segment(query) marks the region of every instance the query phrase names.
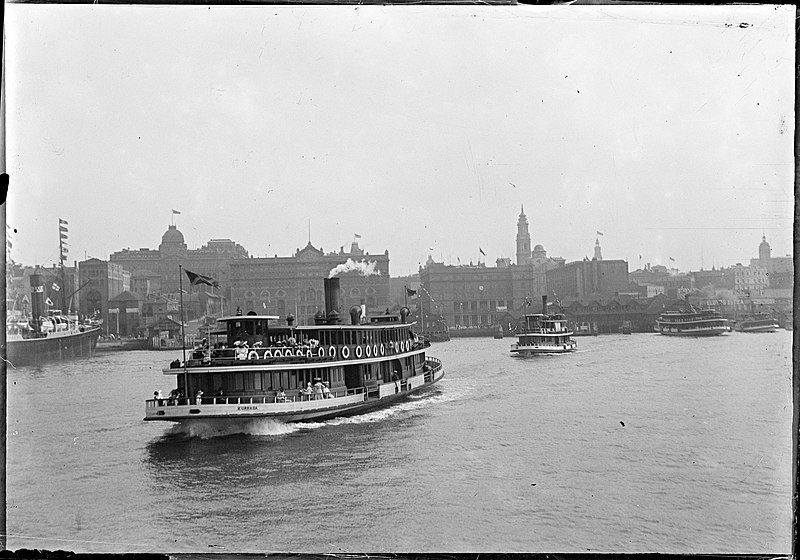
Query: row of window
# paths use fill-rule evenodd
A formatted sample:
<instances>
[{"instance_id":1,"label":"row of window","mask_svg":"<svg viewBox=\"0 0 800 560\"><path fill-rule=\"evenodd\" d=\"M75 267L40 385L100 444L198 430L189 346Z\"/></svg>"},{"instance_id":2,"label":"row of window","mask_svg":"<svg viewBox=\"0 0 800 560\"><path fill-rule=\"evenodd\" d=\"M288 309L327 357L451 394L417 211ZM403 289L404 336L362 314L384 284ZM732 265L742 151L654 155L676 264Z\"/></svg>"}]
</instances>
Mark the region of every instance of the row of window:
<instances>
[{"instance_id":1,"label":"row of window","mask_svg":"<svg viewBox=\"0 0 800 560\"><path fill-rule=\"evenodd\" d=\"M455 313L467 311L496 311L498 307L506 306L509 310L513 308L513 300L509 300L505 301L501 300L493 301L482 300L480 301L475 300L471 301L453 301L453 310Z\"/></svg>"},{"instance_id":2,"label":"row of window","mask_svg":"<svg viewBox=\"0 0 800 560\"><path fill-rule=\"evenodd\" d=\"M311 289L307 290L299 290L297 293L297 299L300 301L320 301L324 296L324 292ZM349 296L354 297L362 295L361 289L357 287L353 287L349 289ZM261 290L259 294L260 298L265 299L273 297L271 290ZM257 297L255 290L248 290L244 292L244 298L252 299ZM284 289L278 289L275 293L275 297L282 298L286 297L287 293ZM377 293L374 287L366 287L363 294L374 295ZM340 297L346 296L348 292L344 289L340 289Z\"/></svg>"},{"instance_id":3,"label":"row of window","mask_svg":"<svg viewBox=\"0 0 800 560\"><path fill-rule=\"evenodd\" d=\"M344 373L341 367L333 368L317 368L294 371L250 372L243 372L231 374L204 374L193 376L190 380L190 394L194 394L199 389L207 396L212 396L220 391L227 395L239 393L246 393L284 390L304 388L309 383L314 384L316 379L329 382L332 387L340 387L344 385Z\"/></svg>"}]
</instances>

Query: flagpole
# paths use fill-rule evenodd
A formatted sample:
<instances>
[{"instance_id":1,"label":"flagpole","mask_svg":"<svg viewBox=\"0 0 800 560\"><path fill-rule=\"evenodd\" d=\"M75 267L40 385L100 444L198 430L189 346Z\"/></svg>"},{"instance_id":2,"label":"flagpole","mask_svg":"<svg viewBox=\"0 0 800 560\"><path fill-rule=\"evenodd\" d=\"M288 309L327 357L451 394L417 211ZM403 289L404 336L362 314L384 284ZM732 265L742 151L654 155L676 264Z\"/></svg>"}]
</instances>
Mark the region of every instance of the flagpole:
<instances>
[{"instance_id":1,"label":"flagpole","mask_svg":"<svg viewBox=\"0 0 800 560\"><path fill-rule=\"evenodd\" d=\"M183 296L182 283L182 273L183 275L182 265L179 264L179 281L180 313L181 323L182 345L184 372L186 367L186 359L185 336L184 324L183 311L183 301L182 294Z\"/></svg>"},{"instance_id":2,"label":"flagpole","mask_svg":"<svg viewBox=\"0 0 800 560\"><path fill-rule=\"evenodd\" d=\"M408 289L406 285L404 285L404 306L407 307L407 301Z\"/></svg>"}]
</instances>

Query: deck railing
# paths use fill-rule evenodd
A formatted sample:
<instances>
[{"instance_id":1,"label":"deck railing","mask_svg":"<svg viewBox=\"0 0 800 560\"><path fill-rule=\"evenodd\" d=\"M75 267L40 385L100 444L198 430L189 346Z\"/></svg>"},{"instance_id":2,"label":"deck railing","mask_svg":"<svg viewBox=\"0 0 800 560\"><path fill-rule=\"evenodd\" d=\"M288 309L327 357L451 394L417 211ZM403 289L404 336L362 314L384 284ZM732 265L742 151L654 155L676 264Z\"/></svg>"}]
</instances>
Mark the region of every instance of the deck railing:
<instances>
[{"instance_id":1,"label":"deck railing","mask_svg":"<svg viewBox=\"0 0 800 560\"><path fill-rule=\"evenodd\" d=\"M293 362L300 363L376 358L401 354L409 351L430 347L430 342L426 340L409 340L384 343L373 342L369 345L354 345L313 346L306 345L236 348L212 349L210 359L207 349L193 349L191 358L187 359L187 367L226 365L235 365L241 362L264 364ZM184 366L178 360L171 365L172 370ZM370 350L365 350L369 346Z\"/></svg>"},{"instance_id":2,"label":"deck railing","mask_svg":"<svg viewBox=\"0 0 800 560\"><path fill-rule=\"evenodd\" d=\"M315 401L364 393L369 388L359 387L352 389L331 389L328 397L321 393L315 393L310 395L294 393L281 398L277 394L271 395L264 395L212 396L167 398L157 399L150 399L146 401L146 407L183 406L229 405L273 404L278 403Z\"/></svg>"}]
</instances>

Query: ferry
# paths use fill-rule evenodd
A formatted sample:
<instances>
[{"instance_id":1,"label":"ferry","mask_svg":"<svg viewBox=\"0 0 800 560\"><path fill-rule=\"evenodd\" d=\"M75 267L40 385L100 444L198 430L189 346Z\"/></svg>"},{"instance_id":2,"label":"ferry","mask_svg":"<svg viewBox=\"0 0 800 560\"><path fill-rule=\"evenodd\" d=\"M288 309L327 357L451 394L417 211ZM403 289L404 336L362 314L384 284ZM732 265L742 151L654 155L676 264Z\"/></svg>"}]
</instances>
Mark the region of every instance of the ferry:
<instances>
[{"instance_id":1,"label":"ferry","mask_svg":"<svg viewBox=\"0 0 800 560\"><path fill-rule=\"evenodd\" d=\"M327 315L321 311L316 314L313 325L294 326L294 316L286 316L286 325L279 325L277 316L249 313L217 319L224 327L213 334L224 340L216 344L207 339L205 346L191 351L190 358L173 361L162 373L175 379L175 387L169 395L156 394L145 402L145 420L189 423L213 419L232 421L254 418L268 418L286 422L317 421L356 414L397 402L432 385L444 376L443 366L438 359L425 355L430 343L414 334L405 306L399 313L365 317L361 306L350 308L350 324L342 324L338 311L339 278L323 279Z\"/></svg>"},{"instance_id":2,"label":"ferry","mask_svg":"<svg viewBox=\"0 0 800 560\"><path fill-rule=\"evenodd\" d=\"M723 318L719 312L713 309L698 309L687 302L678 309L663 311L657 321L657 331L664 335L675 336L712 336L724 334L730 331L727 319Z\"/></svg>"},{"instance_id":3,"label":"ferry","mask_svg":"<svg viewBox=\"0 0 800 560\"><path fill-rule=\"evenodd\" d=\"M753 314L742 319L736 322L733 329L740 332L775 332L779 327L776 320L771 316L767 314Z\"/></svg>"},{"instance_id":4,"label":"ferry","mask_svg":"<svg viewBox=\"0 0 800 560\"><path fill-rule=\"evenodd\" d=\"M568 327L565 315L561 314L547 314L547 296L542 296L543 304L542 314L524 314L525 323L521 331L517 335L518 341L511 345L511 354L518 356L529 356L539 354L555 354L571 352L577 350L577 344L571 337L573 333Z\"/></svg>"},{"instance_id":5,"label":"ferry","mask_svg":"<svg viewBox=\"0 0 800 560\"><path fill-rule=\"evenodd\" d=\"M47 362L74 358L89 357L94 354L101 328L81 323L76 315L66 315L56 309L45 311L44 291L41 274L30 274L31 292L31 318L7 318L6 329L7 360L11 367L41 364Z\"/></svg>"}]
</instances>

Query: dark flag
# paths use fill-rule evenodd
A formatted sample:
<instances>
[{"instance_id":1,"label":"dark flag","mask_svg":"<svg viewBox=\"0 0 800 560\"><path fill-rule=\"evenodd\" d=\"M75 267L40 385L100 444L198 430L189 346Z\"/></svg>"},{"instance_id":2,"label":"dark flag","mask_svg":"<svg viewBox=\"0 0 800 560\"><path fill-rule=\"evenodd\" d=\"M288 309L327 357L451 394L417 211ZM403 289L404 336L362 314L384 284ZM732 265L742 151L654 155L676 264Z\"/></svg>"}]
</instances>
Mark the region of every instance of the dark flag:
<instances>
[{"instance_id":1,"label":"dark flag","mask_svg":"<svg viewBox=\"0 0 800 560\"><path fill-rule=\"evenodd\" d=\"M219 288L219 283L211 278L206 276L200 275L192 272L186 269L184 269L191 284L194 285L205 284L214 287Z\"/></svg>"},{"instance_id":2,"label":"dark flag","mask_svg":"<svg viewBox=\"0 0 800 560\"><path fill-rule=\"evenodd\" d=\"M406 292L408 296L412 296L417 294L417 290L409 289L411 288L406 287Z\"/></svg>"},{"instance_id":3,"label":"dark flag","mask_svg":"<svg viewBox=\"0 0 800 560\"><path fill-rule=\"evenodd\" d=\"M486 253L482 250L483 249L479 247L479 252L484 256L486 256Z\"/></svg>"}]
</instances>

